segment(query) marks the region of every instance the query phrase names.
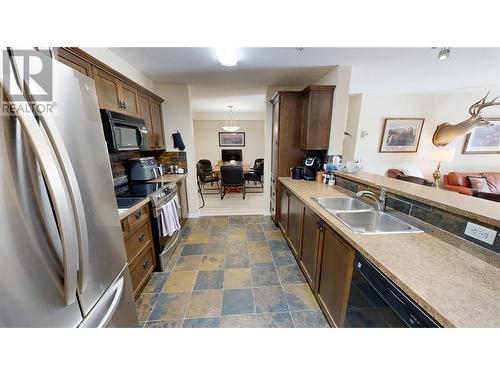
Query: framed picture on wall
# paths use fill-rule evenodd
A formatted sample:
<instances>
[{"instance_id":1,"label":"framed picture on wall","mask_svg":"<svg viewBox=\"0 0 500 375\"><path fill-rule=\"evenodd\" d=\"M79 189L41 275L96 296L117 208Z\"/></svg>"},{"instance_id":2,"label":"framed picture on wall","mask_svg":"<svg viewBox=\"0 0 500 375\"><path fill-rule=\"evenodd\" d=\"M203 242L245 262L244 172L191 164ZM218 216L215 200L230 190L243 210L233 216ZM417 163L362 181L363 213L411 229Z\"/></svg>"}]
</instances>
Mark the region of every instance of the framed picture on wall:
<instances>
[{"instance_id":1,"label":"framed picture on wall","mask_svg":"<svg viewBox=\"0 0 500 375\"><path fill-rule=\"evenodd\" d=\"M417 152L423 126L425 119L423 118L386 118L384 124L379 151L382 153L402 153Z\"/></svg>"},{"instance_id":2,"label":"framed picture on wall","mask_svg":"<svg viewBox=\"0 0 500 375\"><path fill-rule=\"evenodd\" d=\"M230 147L237 146L244 147L245 145L245 132L220 132L218 133L219 137L219 146L222 147Z\"/></svg>"},{"instance_id":3,"label":"framed picture on wall","mask_svg":"<svg viewBox=\"0 0 500 375\"><path fill-rule=\"evenodd\" d=\"M492 126L474 128L471 133L467 134L462 152L464 154L500 154L500 118L484 118L492 124Z\"/></svg>"}]
</instances>

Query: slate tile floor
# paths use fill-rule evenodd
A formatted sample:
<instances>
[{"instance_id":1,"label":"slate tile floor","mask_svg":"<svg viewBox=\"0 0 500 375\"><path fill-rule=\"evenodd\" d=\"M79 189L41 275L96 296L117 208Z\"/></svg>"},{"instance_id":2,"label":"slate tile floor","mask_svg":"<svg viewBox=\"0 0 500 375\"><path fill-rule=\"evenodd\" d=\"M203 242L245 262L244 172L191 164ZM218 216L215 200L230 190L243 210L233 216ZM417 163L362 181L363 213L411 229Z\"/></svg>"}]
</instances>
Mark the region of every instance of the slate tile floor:
<instances>
[{"instance_id":1,"label":"slate tile floor","mask_svg":"<svg viewBox=\"0 0 500 375\"><path fill-rule=\"evenodd\" d=\"M188 327L298 327L329 327L294 258L280 232L272 222L270 216L252 215L248 216L220 216L189 219L181 232L182 240L164 272L154 273L136 303L140 324L145 327L169 328Z\"/></svg>"}]
</instances>

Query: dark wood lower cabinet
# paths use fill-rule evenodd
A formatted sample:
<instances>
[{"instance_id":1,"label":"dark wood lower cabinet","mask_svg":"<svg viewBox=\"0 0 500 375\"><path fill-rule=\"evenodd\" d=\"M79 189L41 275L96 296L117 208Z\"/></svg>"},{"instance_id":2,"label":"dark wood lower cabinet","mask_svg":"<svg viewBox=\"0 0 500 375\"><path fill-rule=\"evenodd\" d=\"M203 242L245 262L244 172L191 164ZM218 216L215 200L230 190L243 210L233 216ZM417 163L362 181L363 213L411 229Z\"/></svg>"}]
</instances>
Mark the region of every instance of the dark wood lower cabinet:
<instances>
[{"instance_id":1,"label":"dark wood lower cabinet","mask_svg":"<svg viewBox=\"0 0 500 375\"><path fill-rule=\"evenodd\" d=\"M330 323L338 327L343 327L345 318L349 294L350 284L352 275L355 250L343 240L329 227L325 226L323 233L322 245L320 247L320 263L317 294L318 300Z\"/></svg>"},{"instance_id":2,"label":"dark wood lower cabinet","mask_svg":"<svg viewBox=\"0 0 500 375\"><path fill-rule=\"evenodd\" d=\"M292 251L297 259L300 259L301 248L302 230L302 223L304 207L300 200L292 194L289 194L288 211L288 226L287 230L289 243Z\"/></svg>"},{"instance_id":3,"label":"dark wood lower cabinet","mask_svg":"<svg viewBox=\"0 0 500 375\"><path fill-rule=\"evenodd\" d=\"M288 235L288 216L289 196L289 192L281 185L279 185L279 198L280 202L279 211L279 225L285 237Z\"/></svg>"},{"instance_id":4,"label":"dark wood lower cabinet","mask_svg":"<svg viewBox=\"0 0 500 375\"><path fill-rule=\"evenodd\" d=\"M181 226L183 226L187 220L189 211L188 207L187 192L187 184L186 179L182 179L177 182L177 192L180 205L181 213Z\"/></svg>"},{"instance_id":5,"label":"dark wood lower cabinet","mask_svg":"<svg viewBox=\"0 0 500 375\"><path fill-rule=\"evenodd\" d=\"M319 218L309 209L305 207L303 215L302 236L302 247L299 262L307 280L314 292L316 289L316 275L318 250L320 242L321 231Z\"/></svg>"},{"instance_id":6,"label":"dark wood lower cabinet","mask_svg":"<svg viewBox=\"0 0 500 375\"><path fill-rule=\"evenodd\" d=\"M311 287L319 304L331 326L338 327L343 327L346 314L353 268L355 249L345 241L301 200L279 183L278 209L280 213L279 218L279 226L286 240L297 259L307 281Z\"/></svg>"}]
</instances>

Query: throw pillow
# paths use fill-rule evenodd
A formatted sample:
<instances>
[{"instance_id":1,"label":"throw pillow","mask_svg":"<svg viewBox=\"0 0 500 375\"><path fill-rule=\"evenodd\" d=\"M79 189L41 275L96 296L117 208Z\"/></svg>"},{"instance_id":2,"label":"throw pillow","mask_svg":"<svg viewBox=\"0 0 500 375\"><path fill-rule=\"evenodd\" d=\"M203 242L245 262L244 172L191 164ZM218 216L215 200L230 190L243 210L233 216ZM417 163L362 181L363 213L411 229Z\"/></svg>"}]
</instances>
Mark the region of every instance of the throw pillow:
<instances>
[{"instance_id":1,"label":"throw pillow","mask_svg":"<svg viewBox=\"0 0 500 375\"><path fill-rule=\"evenodd\" d=\"M490 192L490 190L485 177L479 177L467 176L467 177L472 188L473 189L478 191L479 192Z\"/></svg>"}]
</instances>

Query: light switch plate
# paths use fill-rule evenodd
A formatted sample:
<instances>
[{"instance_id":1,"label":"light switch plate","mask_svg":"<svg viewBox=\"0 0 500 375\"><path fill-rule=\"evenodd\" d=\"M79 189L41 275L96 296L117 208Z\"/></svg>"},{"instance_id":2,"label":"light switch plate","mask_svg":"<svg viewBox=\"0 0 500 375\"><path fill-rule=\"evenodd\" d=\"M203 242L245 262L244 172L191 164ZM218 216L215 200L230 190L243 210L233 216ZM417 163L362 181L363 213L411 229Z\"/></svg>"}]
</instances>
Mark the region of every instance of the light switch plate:
<instances>
[{"instance_id":1,"label":"light switch plate","mask_svg":"<svg viewBox=\"0 0 500 375\"><path fill-rule=\"evenodd\" d=\"M468 222L464 233L469 236L484 242L491 245L494 243L497 232L493 230L474 223Z\"/></svg>"}]
</instances>

